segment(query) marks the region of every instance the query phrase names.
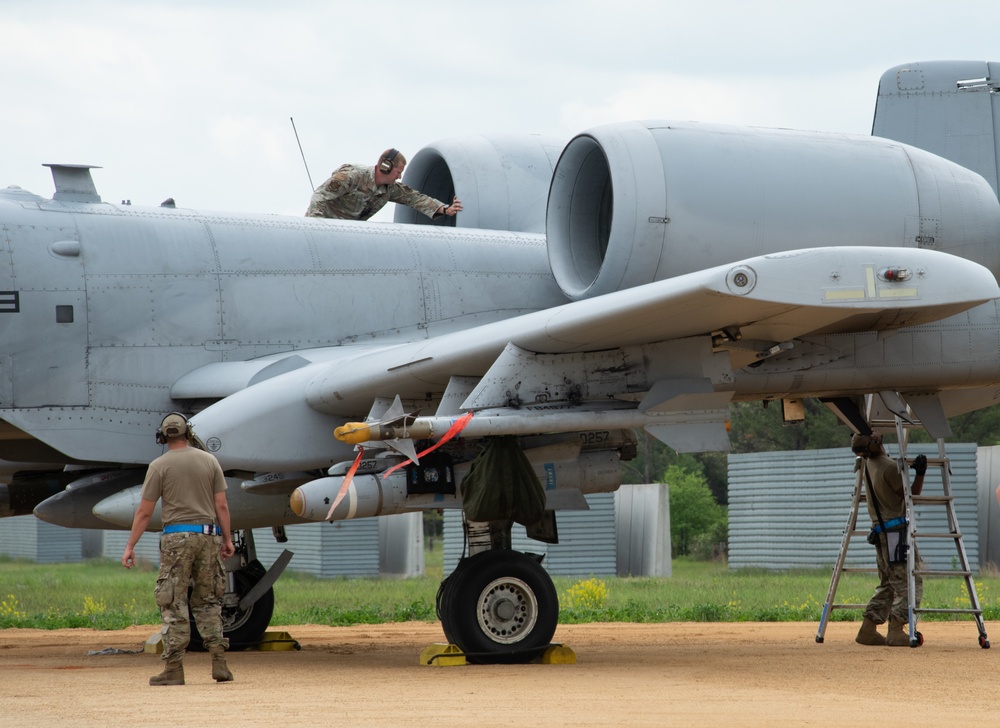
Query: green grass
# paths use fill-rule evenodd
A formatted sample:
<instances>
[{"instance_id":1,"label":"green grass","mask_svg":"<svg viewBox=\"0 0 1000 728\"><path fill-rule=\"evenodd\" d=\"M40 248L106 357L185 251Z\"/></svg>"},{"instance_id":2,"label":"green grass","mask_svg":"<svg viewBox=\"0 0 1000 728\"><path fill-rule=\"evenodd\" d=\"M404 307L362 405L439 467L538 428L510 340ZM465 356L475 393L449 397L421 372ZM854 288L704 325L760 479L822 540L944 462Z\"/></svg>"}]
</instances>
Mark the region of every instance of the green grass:
<instances>
[{"instance_id":1,"label":"green grass","mask_svg":"<svg viewBox=\"0 0 1000 728\"><path fill-rule=\"evenodd\" d=\"M819 621L829 586L830 569L776 573L759 570L729 571L724 564L674 560L672 578L554 578L561 604L561 623L620 621L633 622L693 621L716 622L763 621ZM23 627L50 629L69 627L118 629L131 625L159 624L159 615L151 596L157 573L148 566L126 571L116 562L103 560L74 564L46 565L0 558L0 628ZM341 625L417 620L435 621L434 601L441 574L441 550L426 554L427 576L413 579L322 579L287 571L275 585L275 613L271 624L290 625L309 623ZM925 579L924 606L943 608L968 607L964 581L957 577ZM974 580L986 620L1000 619L1000 574L986 572ZM844 574L837 592L838 603L865 603L875 586L873 575ZM853 609L833 611L831 620L860 620L860 613ZM972 617L930 614L923 619L968 619Z\"/></svg>"}]
</instances>

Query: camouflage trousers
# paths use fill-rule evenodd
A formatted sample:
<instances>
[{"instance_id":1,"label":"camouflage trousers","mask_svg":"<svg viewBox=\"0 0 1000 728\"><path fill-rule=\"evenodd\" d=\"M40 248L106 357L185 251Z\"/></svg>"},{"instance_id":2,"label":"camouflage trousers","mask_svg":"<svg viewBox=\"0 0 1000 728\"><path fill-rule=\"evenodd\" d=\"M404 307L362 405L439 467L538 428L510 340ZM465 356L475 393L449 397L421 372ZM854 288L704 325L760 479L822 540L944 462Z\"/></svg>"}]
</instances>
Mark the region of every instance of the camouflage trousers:
<instances>
[{"instance_id":1,"label":"camouflage trousers","mask_svg":"<svg viewBox=\"0 0 1000 728\"><path fill-rule=\"evenodd\" d=\"M221 614L221 599L225 590L225 578L220 556L221 537L195 533L182 532L160 535L160 568L154 595L161 612L163 649L162 659L177 660L183 657L190 640L191 632L189 619L193 618L207 650L219 645L226 649L229 641L223 638Z\"/></svg>"},{"instance_id":2,"label":"camouflage trousers","mask_svg":"<svg viewBox=\"0 0 1000 728\"><path fill-rule=\"evenodd\" d=\"M865 609L864 616L877 624L882 624L891 616L899 621L908 622L908 583L906 562L898 563L889 563L886 536L883 532L879 537L879 543L876 548L876 560L880 582ZM914 578L915 596L914 607L919 607L922 599L922 578L918 573ZM913 550L915 569L919 570L925 568L915 545L911 544Z\"/></svg>"}]
</instances>

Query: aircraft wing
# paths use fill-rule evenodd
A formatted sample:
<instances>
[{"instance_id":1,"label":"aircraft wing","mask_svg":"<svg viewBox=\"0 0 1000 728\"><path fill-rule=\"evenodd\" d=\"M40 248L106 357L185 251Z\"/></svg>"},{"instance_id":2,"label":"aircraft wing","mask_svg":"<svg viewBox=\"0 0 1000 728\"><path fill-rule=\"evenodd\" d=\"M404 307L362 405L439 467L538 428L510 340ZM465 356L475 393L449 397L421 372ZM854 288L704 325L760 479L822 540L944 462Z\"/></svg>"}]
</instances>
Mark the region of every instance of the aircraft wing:
<instances>
[{"instance_id":1,"label":"aircraft wing","mask_svg":"<svg viewBox=\"0 0 1000 728\"><path fill-rule=\"evenodd\" d=\"M762 256L419 341L380 348L358 347L264 380L232 394L197 414L191 421L225 466L259 471L321 467L345 456L343 445L332 438L332 427L379 412L376 402L397 396L412 405L436 407L438 415L538 402L542 399L594 402L639 402L639 410L719 410L733 395L725 390L733 370L779 350L795 338L811 334L895 330L944 319L1000 296L1000 289L990 271L964 259L930 250L847 247L804 250ZM178 399L207 395L203 373L197 370L175 382L170 395ZM593 407L584 405L581 421L602 424ZM266 458L255 443L274 442L276 436L288 445L270 448ZM524 431L546 432L540 419L536 427L526 422ZM713 355L709 341L729 356Z\"/></svg>"},{"instance_id":2,"label":"aircraft wing","mask_svg":"<svg viewBox=\"0 0 1000 728\"><path fill-rule=\"evenodd\" d=\"M954 315L1000 295L995 277L982 266L947 254L911 249L824 248L768 255L577 302L413 344L359 354L346 368L341 361L325 365L325 373L314 379L309 391L310 405L323 412L345 415L367 404L374 394L416 396L431 386L444 386L453 375L482 375L508 343L534 353L561 354L620 349L718 332L731 339L759 343L746 360L776 344L809 334L888 330L930 322Z\"/></svg>"}]
</instances>

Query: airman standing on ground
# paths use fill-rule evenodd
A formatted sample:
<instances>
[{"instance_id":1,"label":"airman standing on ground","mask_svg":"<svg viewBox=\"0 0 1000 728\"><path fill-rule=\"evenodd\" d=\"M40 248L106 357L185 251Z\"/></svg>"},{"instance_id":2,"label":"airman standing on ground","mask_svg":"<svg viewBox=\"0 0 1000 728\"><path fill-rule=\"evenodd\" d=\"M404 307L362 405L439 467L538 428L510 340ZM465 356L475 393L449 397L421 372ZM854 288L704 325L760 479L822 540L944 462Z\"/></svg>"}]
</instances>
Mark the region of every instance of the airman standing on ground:
<instances>
[{"instance_id":1,"label":"airman standing on ground","mask_svg":"<svg viewBox=\"0 0 1000 728\"><path fill-rule=\"evenodd\" d=\"M135 562L134 549L150 520L157 502L162 498L163 535L160 540L160 566L155 593L156 602L161 609L164 671L150 679L150 685L184 685L183 657L190 641L190 617L194 619L205 646L212 656L212 678L218 682L233 681L224 656L229 643L223 636L220 602L226 587L222 560L234 554L225 481L220 465L213 455L190 445L193 432L186 418L177 412L165 416L156 434L157 442L168 446L167 451L149 465L129 538L122 557L122 564L129 569Z\"/></svg>"}]
</instances>

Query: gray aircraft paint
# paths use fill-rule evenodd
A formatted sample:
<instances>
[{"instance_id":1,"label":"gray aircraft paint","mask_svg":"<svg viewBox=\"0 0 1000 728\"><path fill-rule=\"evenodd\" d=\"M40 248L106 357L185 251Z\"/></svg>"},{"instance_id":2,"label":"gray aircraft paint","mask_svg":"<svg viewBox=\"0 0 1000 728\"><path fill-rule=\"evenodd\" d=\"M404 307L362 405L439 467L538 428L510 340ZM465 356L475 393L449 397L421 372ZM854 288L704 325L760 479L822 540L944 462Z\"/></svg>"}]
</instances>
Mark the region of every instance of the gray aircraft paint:
<instances>
[{"instance_id":1,"label":"gray aircraft paint","mask_svg":"<svg viewBox=\"0 0 1000 728\"><path fill-rule=\"evenodd\" d=\"M1000 270L1000 203L984 177L936 155L889 139L673 122L630 122L591 129L571 139L553 165L551 141L504 139L436 143L428 153L424 178L440 188L496 190L476 197L467 222L536 230L538 215L530 201L548 197L544 234L498 230L443 227L215 213L169 206L148 208L105 203L85 166L54 165L57 188L53 201L13 187L0 192L0 413L5 428L0 457L15 461L143 465L161 452L150 436L165 411L191 411L198 434L227 467L248 473L324 468L353 456L353 448L333 438L333 427L371 414L374 402L397 396L426 415L445 415L442 394L458 379L477 380L475 395L492 401L510 390L508 410L491 408L493 418L517 415L522 437L561 413L565 428L598 421L608 399L633 413L634 422L669 441L684 430L683 450L717 445L727 400L932 389L948 415L989 399L1000 384L995 274ZM533 389L525 391L500 359L511 342L531 355L518 365ZM911 276L901 282L884 276L899 269ZM620 365L598 364L609 350Z\"/></svg>"}]
</instances>

